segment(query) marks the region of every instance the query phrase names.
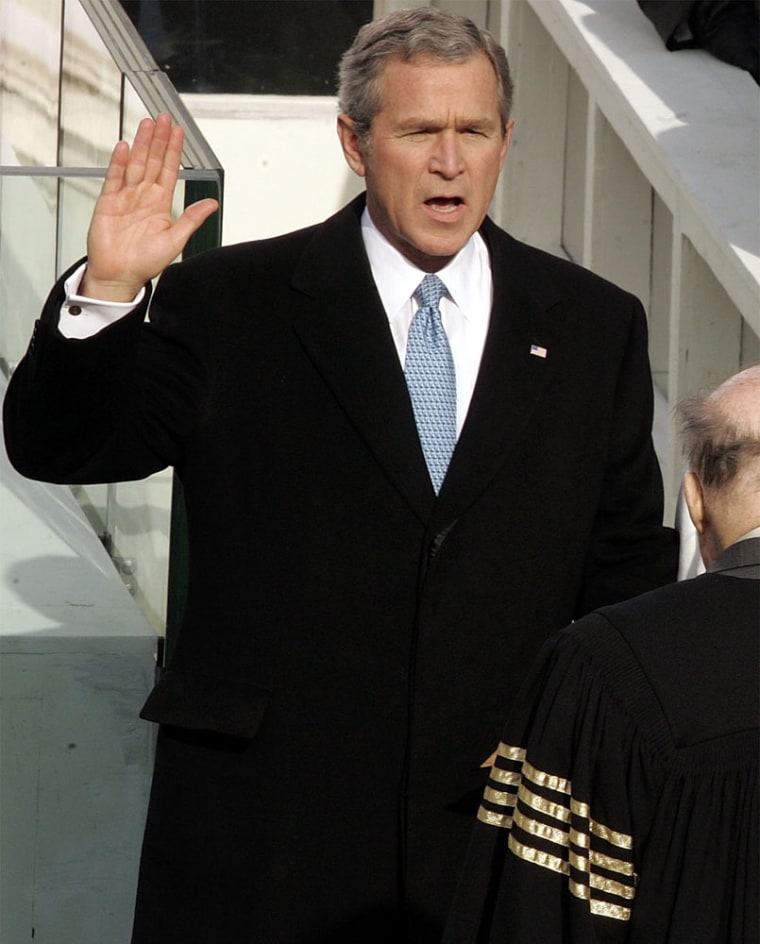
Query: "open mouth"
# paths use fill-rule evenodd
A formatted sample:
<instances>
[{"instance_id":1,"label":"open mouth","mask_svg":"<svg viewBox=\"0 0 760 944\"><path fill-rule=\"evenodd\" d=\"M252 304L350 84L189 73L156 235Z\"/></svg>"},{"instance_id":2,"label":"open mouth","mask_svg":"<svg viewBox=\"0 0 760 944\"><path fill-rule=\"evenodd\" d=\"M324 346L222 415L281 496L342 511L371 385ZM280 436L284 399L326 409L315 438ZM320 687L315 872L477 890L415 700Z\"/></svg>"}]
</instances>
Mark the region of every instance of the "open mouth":
<instances>
[{"instance_id":1,"label":"open mouth","mask_svg":"<svg viewBox=\"0 0 760 944\"><path fill-rule=\"evenodd\" d=\"M436 211L445 213L449 212L453 212L459 208L465 202L459 197L441 197L432 197L424 202Z\"/></svg>"}]
</instances>

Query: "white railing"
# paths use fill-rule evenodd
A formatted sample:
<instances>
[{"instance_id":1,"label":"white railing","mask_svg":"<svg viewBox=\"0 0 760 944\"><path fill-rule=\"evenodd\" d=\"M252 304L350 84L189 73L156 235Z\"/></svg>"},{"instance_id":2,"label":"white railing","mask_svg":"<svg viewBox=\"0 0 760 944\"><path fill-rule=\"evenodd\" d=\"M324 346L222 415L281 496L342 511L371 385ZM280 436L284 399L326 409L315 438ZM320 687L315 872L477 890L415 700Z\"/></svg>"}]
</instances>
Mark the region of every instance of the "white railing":
<instances>
[{"instance_id":1,"label":"white railing","mask_svg":"<svg viewBox=\"0 0 760 944\"><path fill-rule=\"evenodd\" d=\"M760 360L760 100L756 84L746 72L718 61L702 50L669 53L633 0L500 0L497 12L489 4L490 28L496 23L516 78L515 133L496 207L496 218L517 237L567 256L638 294L649 312L651 357L656 384L670 406L683 396ZM665 464L667 515L672 515L681 469L675 438L669 435ZM467 14L467 2L455 7Z\"/></svg>"}]
</instances>

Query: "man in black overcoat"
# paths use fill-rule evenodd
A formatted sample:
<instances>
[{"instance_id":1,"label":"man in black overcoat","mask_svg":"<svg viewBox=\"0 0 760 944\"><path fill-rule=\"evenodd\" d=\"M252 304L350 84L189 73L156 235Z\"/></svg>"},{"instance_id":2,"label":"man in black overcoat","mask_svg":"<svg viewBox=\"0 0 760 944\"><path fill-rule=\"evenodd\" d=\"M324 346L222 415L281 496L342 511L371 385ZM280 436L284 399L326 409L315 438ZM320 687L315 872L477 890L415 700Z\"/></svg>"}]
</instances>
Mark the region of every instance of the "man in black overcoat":
<instances>
[{"instance_id":1,"label":"man in black overcoat","mask_svg":"<svg viewBox=\"0 0 760 944\"><path fill-rule=\"evenodd\" d=\"M189 599L176 650L142 712L160 727L136 910L134 944L394 942L438 939L502 720L529 661L549 633L588 610L674 579L674 534L662 526L662 483L651 441L652 398L644 313L637 299L577 266L517 242L485 217L512 136L511 83L503 49L466 19L422 7L365 26L342 62L338 132L349 167L366 179L366 194L320 225L270 240L211 251L165 270L152 297L150 285L216 205L202 200L173 224L170 209L183 138L166 115L142 123L133 144L117 144L91 224L86 261L65 273L48 298L27 355L14 374L5 405L6 440L13 464L28 477L72 483L138 478L172 464L184 485L190 544ZM437 302L456 374L456 447L441 486L429 474L404 373L409 325L418 310L415 289L430 272L439 275L446 294Z\"/></svg>"}]
</instances>

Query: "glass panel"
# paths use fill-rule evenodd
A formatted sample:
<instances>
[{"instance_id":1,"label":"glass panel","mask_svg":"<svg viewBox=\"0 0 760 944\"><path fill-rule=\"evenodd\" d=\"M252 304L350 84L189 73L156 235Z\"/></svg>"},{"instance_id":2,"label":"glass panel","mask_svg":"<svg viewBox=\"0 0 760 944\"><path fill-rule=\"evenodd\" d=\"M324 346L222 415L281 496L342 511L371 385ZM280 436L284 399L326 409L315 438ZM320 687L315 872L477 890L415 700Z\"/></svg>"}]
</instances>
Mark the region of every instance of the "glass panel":
<instances>
[{"instance_id":1,"label":"glass panel","mask_svg":"<svg viewBox=\"0 0 760 944\"><path fill-rule=\"evenodd\" d=\"M107 512L109 500L109 494L113 487L108 484L91 484L84 486L78 485L71 488L94 531L110 551L107 535Z\"/></svg>"},{"instance_id":2,"label":"glass panel","mask_svg":"<svg viewBox=\"0 0 760 944\"><path fill-rule=\"evenodd\" d=\"M58 82L61 22L61 0L3 0L0 8L0 165L55 166L57 149Z\"/></svg>"},{"instance_id":3,"label":"glass panel","mask_svg":"<svg viewBox=\"0 0 760 944\"><path fill-rule=\"evenodd\" d=\"M118 483L109 490L108 515L112 557L144 613L155 629L162 633L166 624L166 611L168 587L168 569L172 491L172 472L168 469L142 481Z\"/></svg>"},{"instance_id":4,"label":"glass panel","mask_svg":"<svg viewBox=\"0 0 760 944\"><path fill-rule=\"evenodd\" d=\"M132 141L137 130L139 124L142 119L149 116L149 112L131 82L127 79L124 84L121 120L121 130L116 134L125 140ZM115 135L109 146L113 147L118 139Z\"/></svg>"},{"instance_id":5,"label":"glass panel","mask_svg":"<svg viewBox=\"0 0 760 944\"><path fill-rule=\"evenodd\" d=\"M178 216L186 204L207 195L221 200L222 171L172 86L150 66L150 57L115 0L3 0L0 11L0 139L4 167L0 168L0 366L11 371L26 350L33 324L56 277L85 253L87 228L113 146L120 137L131 139L141 118L166 110L186 127L186 164L175 194L174 211ZM175 566L178 591L167 594L173 485L170 469L139 482L80 486L72 488L89 520L152 625L161 633L166 622L167 598L183 600L186 560L182 517ZM220 243L219 216L206 223L185 251L185 256ZM62 48L60 111L58 95L59 52ZM61 9L65 9L65 29L61 28ZM60 161L55 153L60 138Z\"/></svg>"},{"instance_id":6,"label":"glass panel","mask_svg":"<svg viewBox=\"0 0 760 944\"><path fill-rule=\"evenodd\" d=\"M94 205L103 182L102 175L94 177L74 176L60 178L58 211L59 227L58 273L62 272L86 253L86 237Z\"/></svg>"},{"instance_id":7,"label":"glass panel","mask_svg":"<svg viewBox=\"0 0 760 944\"><path fill-rule=\"evenodd\" d=\"M0 176L0 357L6 369L14 367L26 350L34 323L56 274L56 198L57 180L53 177Z\"/></svg>"},{"instance_id":8,"label":"glass panel","mask_svg":"<svg viewBox=\"0 0 760 944\"><path fill-rule=\"evenodd\" d=\"M105 166L114 145L120 136L121 88L121 74L87 15L78 3L66 3L65 8L64 39L61 82L61 140L60 163L65 166L80 167Z\"/></svg>"}]
</instances>

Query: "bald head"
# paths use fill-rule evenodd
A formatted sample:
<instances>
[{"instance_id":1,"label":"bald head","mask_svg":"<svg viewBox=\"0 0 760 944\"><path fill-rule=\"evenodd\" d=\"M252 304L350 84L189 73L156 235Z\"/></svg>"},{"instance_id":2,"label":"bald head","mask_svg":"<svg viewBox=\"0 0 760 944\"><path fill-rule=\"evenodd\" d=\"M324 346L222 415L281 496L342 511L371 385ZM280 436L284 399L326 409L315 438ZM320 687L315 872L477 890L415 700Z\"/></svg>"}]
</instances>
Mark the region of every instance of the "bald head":
<instances>
[{"instance_id":1,"label":"bald head","mask_svg":"<svg viewBox=\"0 0 760 944\"><path fill-rule=\"evenodd\" d=\"M706 398L730 422L745 433L746 437L756 442L760 441L760 364L746 369L726 380Z\"/></svg>"},{"instance_id":2,"label":"bald head","mask_svg":"<svg viewBox=\"0 0 760 944\"><path fill-rule=\"evenodd\" d=\"M742 371L727 380L707 396L687 399L679 407L682 424L683 450L689 469L684 480L684 494L690 514L699 535L700 547L706 566L712 563L720 552L752 529L760 526L760 365Z\"/></svg>"}]
</instances>

